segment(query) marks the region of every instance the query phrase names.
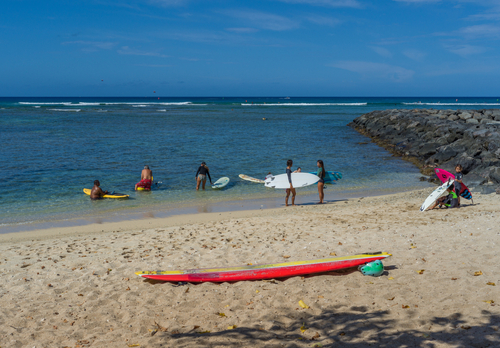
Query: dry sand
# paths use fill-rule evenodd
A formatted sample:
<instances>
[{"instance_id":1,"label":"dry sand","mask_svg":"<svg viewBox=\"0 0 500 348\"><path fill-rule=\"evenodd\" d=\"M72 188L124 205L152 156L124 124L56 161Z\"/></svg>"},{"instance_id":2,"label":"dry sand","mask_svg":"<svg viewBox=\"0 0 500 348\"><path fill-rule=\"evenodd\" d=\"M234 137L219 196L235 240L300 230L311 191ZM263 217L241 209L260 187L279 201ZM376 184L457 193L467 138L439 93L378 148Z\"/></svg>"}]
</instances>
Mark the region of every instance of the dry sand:
<instances>
[{"instance_id":1,"label":"dry sand","mask_svg":"<svg viewBox=\"0 0 500 348\"><path fill-rule=\"evenodd\" d=\"M224 347L228 346L265 347L491 347L500 346L500 255L500 199L498 195L475 195L475 206L462 199L463 208L419 213L419 207L432 188L408 193L279 209L195 215L20 233L0 236L0 347ZM355 270L282 280L227 283L179 284L151 282L136 276L135 271L213 267L323 258L333 253L343 256L369 251L386 251L394 255L385 261L386 271L382 277L368 277ZM304 309L297 303L303 301L311 308Z\"/></svg>"}]
</instances>

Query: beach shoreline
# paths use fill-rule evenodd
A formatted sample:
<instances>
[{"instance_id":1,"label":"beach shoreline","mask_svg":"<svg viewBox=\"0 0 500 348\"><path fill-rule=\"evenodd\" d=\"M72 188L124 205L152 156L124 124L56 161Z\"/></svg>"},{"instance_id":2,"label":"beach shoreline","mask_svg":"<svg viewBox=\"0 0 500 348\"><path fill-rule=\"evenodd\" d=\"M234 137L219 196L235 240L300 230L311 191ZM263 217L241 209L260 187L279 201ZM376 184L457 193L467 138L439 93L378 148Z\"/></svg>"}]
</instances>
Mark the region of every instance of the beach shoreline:
<instances>
[{"instance_id":1,"label":"beach shoreline","mask_svg":"<svg viewBox=\"0 0 500 348\"><path fill-rule=\"evenodd\" d=\"M464 200L460 209L419 212L419 207L432 188L394 194L344 200L322 205L311 204L296 207L234 212L186 215L163 219L155 226L147 220L93 231L78 227L30 237L29 232L0 236L0 346L12 347L37 346L126 347L138 346L223 347L238 344L245 346L282 346L311 347L318 343L322 346L383 345L388 347L433 345L437 347L494 346L500 342L500 311L498 293L494 284L499 284L497 246L500 241L497 225L500 203L497 195L474 194L474 205ZM189 269L315 259L382 251L393 254L384 262L385 272L380 278L367 277L354 270L276 280L228 283L177 284L148 281L135 275L137 271ZM303 308L297 303L302 300L310 308Z\"/></svg>"},{"instance_id":2,"label":"beach shoreline","mask_svg":"<svg viewBox=\"0 0 500 348\"><path fill-rule=\"evenodd\" d=\"M92 215L71 219L8 225L0 226L0 243L5 240L16 240L34 238L38 236L42 238L50 238L53 234L64 235L68 231L87 231L91 233L123 229L123 226L145 227L178 224L184 220L193 221L198 221L197 215L203 215L200 221L205 221L211 214L221 216L236 215L247 216L253 211L285 208L284 201L284 189L282 197L269 197L213 202L208 201L174 208L166 206L157 207L145 211L143 207L135 210L131 209L125 213L108 216L104 215ZM341 200L393 194L410 191L399 187L382 190L368 190L364 189L345 191L325 191L325 200L326 204ZM297 205L301 206L314 204L319 200L317 194L309 192L302 194L298 190ZM25 235L30 237L20 236Z\"/></svg>"}]
</instances>

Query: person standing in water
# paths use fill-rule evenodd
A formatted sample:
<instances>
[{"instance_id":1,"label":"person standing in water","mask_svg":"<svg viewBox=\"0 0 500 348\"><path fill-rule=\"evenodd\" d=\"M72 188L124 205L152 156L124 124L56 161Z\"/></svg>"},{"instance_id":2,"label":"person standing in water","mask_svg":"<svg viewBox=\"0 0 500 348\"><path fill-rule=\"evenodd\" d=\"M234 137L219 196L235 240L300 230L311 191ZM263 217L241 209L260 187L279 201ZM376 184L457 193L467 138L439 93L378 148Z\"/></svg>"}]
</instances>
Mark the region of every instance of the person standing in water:
<instances>
[{"instance_id":1,"label":"person standing in water","mask_svg":"<svg viewBox=\"0 0 500 348\"><path fill-rule=\"evenodd\" d=\"M141 181L135 185L135 189L136 191L138 187L140 187L146 190L151 190L152 181L153 175L152 171L149 168L149 166L145 165L144 168L141 173Z\"/></svg>"},{"instance_id":2,"label":"person standing in water","mask_svg":"<svg viewBox=\"0 0 500 348\"><path fill-rule=\"evenodd\" d=\"M324 196L324 185L325 181L324 180L326 173L325 169L324 168L324 164L322 160L318 160L317 162L318 172L317 170L317 175L320 179L318 182L318 186L319 198L320 200L318 204L321 204L325 202L323 202Z\"/></svg>"},{"instance_id":3,"label":"person standing in water","mask_svg":"<svg viewBox=\"0 0 500 348\"><path fill-rule=\"evenodd\" d=\"M205 190L205 186L207 178L207 174L211 184L212 184L212 181L209 173L209 169L205 162L202 162L196 173L196 177L197 183L196 190L199 190L200 184L202 184L202 189Z\"/></svg>"},{"instance_id":4,"label":"person standing in water","mask_svg":"<svg viewBox=\"0 0 500 348\"><path fill-rule=\"evenodd\" d=\"M291 167L293 165L293 161L291 160L287 160L287 164L286 173L288 177L289 185L290 183L290 188L288 189L286 189L286 200L285 202L287 207L288 205L288 200L291 192L292 194L292 198L291 200L292 206L295 206L295 201L296 191L292 183L291 176L292 172Z\"/></svg>"}]
</instances>

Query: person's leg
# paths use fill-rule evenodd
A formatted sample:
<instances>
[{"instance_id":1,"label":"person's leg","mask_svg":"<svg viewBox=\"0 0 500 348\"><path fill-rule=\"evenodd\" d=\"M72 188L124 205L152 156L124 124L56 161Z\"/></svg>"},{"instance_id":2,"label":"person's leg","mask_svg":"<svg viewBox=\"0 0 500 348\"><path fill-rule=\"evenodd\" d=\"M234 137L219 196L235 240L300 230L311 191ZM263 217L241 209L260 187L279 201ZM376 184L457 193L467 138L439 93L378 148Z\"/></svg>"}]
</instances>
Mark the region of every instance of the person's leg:
<instances>
[{"instance_id":1,"label":"person's leg","mask_svg":"<svg viewBox=\"0 0 500 348\"><path fill-rule=\"evenodd\" d=\"M137 190L137 183L135 186L135 190Z\"/></svg>"},{"instance_id":2,"label":"person's leg","mask_svg":"<svg viewBox=\"0 0 500 348\"><path fill-rule=\"evenodd\" d=\"M294 187L293 189L291 189L292 194L292 198L291 200L292 206L295 206L295 200L296 192Z\"/></svg>"},{"instance_id":3,"label":"person's leg","mask_svg":"<svg viewBox=\"0 0 500 348\"><path fill-rule=\"evenodd\" d=\"M288 201L290 194L290 189L286 189L286 198L285 203L287 207L288 205Z\"/></svg>"},{"instance_id":4,"label":"person's leg","mask_svg":"<svg viewBox=\"0 0 500 348\"><path fill-rule=\"evenodd\" d=\"M201 184L201 180L198 176L197 178L197 183L196 190L199 190L200 182Z\"/></svg>"},{"instance_id":5,"label":"person's leg","mask_svg":"<svg viewBox=\"0 0 500 348\"><path fill-rule=\"evenodd\" d=\"M205 177L205 180L202 181L202 189L205 190L206 181L207 181Z\"/></svg>"},{"instance_id":6,"label":"person's leg","mask_svg":"<svg viewBox=\"0 0 500 348\"><path fill-rule=\"evenodd\" d=\"M323 203L324 195L324 190L323 192L324 187L324 183L318 182L318 186L319 198L320 199L319 204L322 204Z\"/></svg>"}]
</instances>

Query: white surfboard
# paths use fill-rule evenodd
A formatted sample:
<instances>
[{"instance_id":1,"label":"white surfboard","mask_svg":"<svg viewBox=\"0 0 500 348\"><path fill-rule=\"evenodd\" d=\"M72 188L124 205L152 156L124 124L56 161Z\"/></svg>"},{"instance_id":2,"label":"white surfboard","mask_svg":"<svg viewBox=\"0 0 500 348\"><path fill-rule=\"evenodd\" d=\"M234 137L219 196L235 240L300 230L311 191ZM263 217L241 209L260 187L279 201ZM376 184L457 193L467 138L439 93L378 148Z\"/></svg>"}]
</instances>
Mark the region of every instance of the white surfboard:
<instances>
[{"instance_id":1,"label":"white surfboard","mask_svg":"<svg viewBox=\"0 0 500 348\"><path fill-rule=\"evenodd\" d=\"M239 174L239 177L244 180L256 183L264 183L265 181L263 180L251 177L244 174Z\"/></svg>"},{"instance_id":2,"label":"white surfboard","mask_svg":"<svg viewBox=\"0 0 500 348\"><path fill-rule=\"evenodd\" d=\"M304 187L312 185L319 181L319 177L316 175L308 173L291 173L291 179L293 187L296 188ZM281 174L276 176L271 177L265 180L265 186L270 188L281 189L289 189L290 185L287 174Z\"/></svg>"},{"instance_id":3,"label":"white surfboard","mask_svg":"<svg viewBox=\"0 0 500 348\"><path fill-rule=\"evenodd\" d=\"M424 211L429 207L439 198L445 193L449 186L450 186L455 182L451 180L444 183L433 191L426 199L419 210L422 212Z\"/></svg>"},{"instance_id":4,"label":"white surfboard","mask_svg":"<svg viewBox=\"0 0 500 348\"><path fill-rule=\"evenodd\" d=\"M229 183L230 179L227 177L223 177L219 179L214 183L213 182L212 188L215 189L220 189L224 187Z\"/></svg>"}]
</instances>

